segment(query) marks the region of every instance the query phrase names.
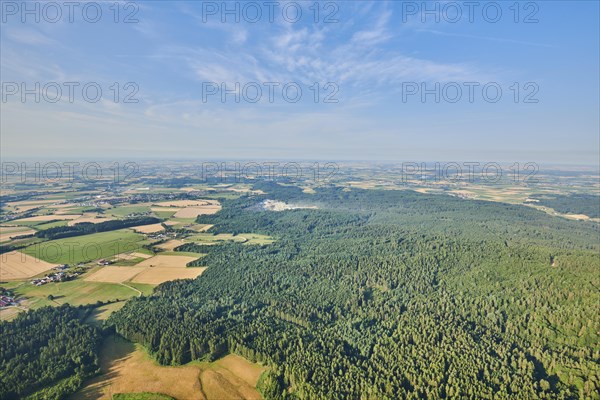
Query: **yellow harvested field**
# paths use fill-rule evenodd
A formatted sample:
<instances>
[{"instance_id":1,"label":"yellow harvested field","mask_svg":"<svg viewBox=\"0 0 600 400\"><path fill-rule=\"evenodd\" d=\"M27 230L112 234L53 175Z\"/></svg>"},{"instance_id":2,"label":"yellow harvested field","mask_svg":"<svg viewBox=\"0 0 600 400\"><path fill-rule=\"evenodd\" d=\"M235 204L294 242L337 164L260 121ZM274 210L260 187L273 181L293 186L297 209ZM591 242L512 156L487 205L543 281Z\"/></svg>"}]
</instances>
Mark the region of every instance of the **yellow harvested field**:
<instances>
[{"instance_id":1,"label":"yellow harvested field","mask_svg":"<svg viewBox=\"0 0 600 400\"><path fill-rule=\"evenodd\" d=\"M151 207L151 211L156 212L174 212L179 211L179 208L173 207Z\"/></svg>"},{"instance_id":2,"label":"yellow harvested field","mask_svg":"<svg viewBox=\"0 0 600 400\"><path fill-rule=\"evenodd\" d=\"M21 226L13 225L9 226L0 226L0 233L4 233L2 234L9 233L18 232L20 231L29 230L29 228Z\"/></svg>"},{"instance_id":3,"label":"yellow harvested field","mask_svg":"<svg viewBox=\"0 0 600 400\"><path fill-rule=\"evenodd\" d=\"M92 400L90 399L111 400L113 394L118 393L149 392L166 394L177 399L207 399L203 395L198 376L201 370L196 366L168 367L157 365L142 349L123 339L112 336L105 340L100 357L101 374L85 383L82 389L71 397L73 399Z\"/></svg>"},{"instance_id":4,"label":"yellow harvested field","mask_svg":"<svg viewBox=\"0 0 600 400\"><path fill-rule=\"evenodd\" d=\"M181 209L174 214L174 218L195 218L200 215L209 215L217 213L221 208L220 206L207 206L205 207L189 207Z\"/></svg>"},{"instance_id":5,"label":"yellow harvested field","mask_svg":"<svg viewBox=\"0 0 600 400\"><path fill-rule=\"evenodd\" d=\"M124 253L118 254L115 258L115 259L120 260L132 260L137 258L141 258L146 259L151 257L153 256L146 254L137 252L134 252L130 253Z\"/></svg>"},{"instance_id":6,"label":"yellow harvested field","mask_svg":"<svg viewBox=\"0 0 600 400\"><path fill-rule=\"evenodd\" d=\"M562 216L568 219L581 220L589 220L590 218L589 216L582 214L562 214Z\"/></svg>"},{"instance_id":7,"label":"yellow harvested field","mask_svg":"<svg viewBox=\"0 0 600 400\"><path fill-rule=\"evenodd\" d=\"M154 362L141 347L122 339L111 336L104 341L100 357L101 374L84 383L84 387L70 398L88 400L95 399L110 400L113 394L146 392L161 393L179 399L217 400L230 399L262 399L255 388L258 378L265 368L235 355L229 355L212 363L203 362L179 366L161 366Z\"/></svg>"},{"instance_id":8,"label":"yellow harvested field","mask_svg":"<svg viewBox=\"0 0 600 400\"><path fill-rule=\"evenodd\" d=\"M255 387L261 375L265 370L265 368L259 365L250 362L244 358L234 354L230 354L214 363L224 368L231 372L236 376L240 378L250 386Z\"/></svg>"},{"instance_id":9,"label":"yellow harvested field","mask_svg":"<svg viewBox=\"0 0 600 400\"><path fill-rule=\"evenodd\" d=\"M42 207L48 204L55 203L57 200L35 200L33 201L26 201L10 202L6 204L7 208L15 211L22 212L29 211L38 208Z\"/></svg>"},{"instance_id":10,"label":"yellow harvested field","mask_svg":"<svg viewBox=\"0 0 600 400\"><path fill-rule=\"evenodd\" d=\"M39 208L43 205L16 205L14 206L9 208L9 207L6 208L11 209L17 212L24 212Z\"/></svg>"},{"instance_id":11,"label":"yellow harvested field","mask_svg":"<svg viewBox=\"0 0 600 400\"><path fill-rule=\"evenodd\" d=\"M133 227L132 227L136 232L148 234L153 233L159 232L164 230L164 228L161 223L155 223L157 224L144 225Z\"/></svg>"},{"instance_id":12,"label":"yellow harvested field","mask_svg":"<svg viewBox=\"0 0 600 400\"><path fill-rule=\"evenodd\" d=\"M72 220L68 221L68 226L72 226L76 224L86 222L95 223L99 223L107 221L115 220L115 218L103 217L99 217L92 215L84 215L79 218Z\"/></svg>"},{"instance_id":13,"label":"yellow harvested field","mask_svg":"<svg viewBox=\"0 0 600 400\"><path fill-rule=\"evenodd\" d=\"M43 215L30 217L11 221L12 223L25 222L40 222L56 220L74 220L79 218L82 216L79 214L63 214L59 215Z\"/></svg>"},{"instance_id":14,"label":"yellow harvested field","mask_svg":"<svg viewBox=\"0 0 600 400\"><path fill-rule=\"evenodd\" d=\"M14 237L33 234L37 231L32 229L21 227L0 227L0 242L12 239Z\"/></svg>"},{"instance_id":15,"label":"yellow harvested field","mask_svg":"<svg viewBox=\"0 0 600 400\"><path fill-rule=\"evenodd\" d=\"M207 267L189 267L185 268L169 267L147 267L140 273L133 278L131 282L138 283L158 285L158 284L173 280L182 279L193 279L201 275Z\"/></svg>"},{"instance_id":16,"label":"yellow harvested field","mask_svg":"<svg viewBox=\"0 0 600 400\"><path fill-rule=\"evenodd\" d=\"M9 307L0 309L0 321L10 321L14 319L20 312L25 311L17 307L11 306L13 307Z\"/></svg>"},{"instance_id":17,"label":"yellow harvested field","mask_svg":"<svg viewBox=\"0 0 600 400\"><path fill-rule=\"evenodd\" d=\"M251 399L261 399L261 395L257 393L256 389L243 384L243 382L225 369L218 372L213 370L207 370L202 372L200 377L203 390L212 395L207 395L207 399L211 400L214 399L242 400Z\"/></svg>"},{"instance_id":18,"label":"yellow harvested field","mask_svg":"<svg viewBox=\"0 0 600 400\"><path fill-rule=\"evenodd\" d=\"M177 240L173 239L157 245L154 247L168 251L173 251L176 247L180 246L185 243L185 242L181 240Z\"/></svg>"},{"instance_id":19,"label":"yellow harvested field","mask_svg":"<svg viewBox=\"0 0 600 400\"><path fill-rule=\"evenodd\" d=\"M191 226L190 229L199 232L205 232L207 231L215 225L212 224L198 224Z\"/></svg>"},{"instance_id":20,"label":"yellow harvested field","mask_svg":"<svg viewBox=\"0 0 600 400\"><path fill-rule=\"evenodd\" d=\"M48 199L46 200L28 200L15 202L7 203L7 204L11 206L20 205L39 205L56 203L58 201L56 200Z\"/></svg>"},{"instance_id":21,"label":"yellow harvested field","mask_svg":"<svg viewBox=\"0 0 600 400\"><path fill-rule=\"evenodd\" d=\"M185 268L188 263L199 258L197 257L184 256L172 255L156 255L137 264L136 267L149 267L172 268Z\"/></svg>"},{"instance_id":22,"label":"yellow harvested field","mask_svg":"<svg viewBox=\"0 0 600 400\"><path fill-rule=\"evenodd\" d=\"M0 281L24 279L32 277L42 273L56 266L58 264L53 264L40 260L36 258L17 251L6 253L0 255Z\"/></svg>"},{"instance_id":23,"label":"yellow harvested field","mask_svg":"<svg viewBox=\"0 0 600 400\"><path fill-rule=\"evenodd\" d=\"M94 282L115 283L132 282L156 285L168 281L180 279L194 279L203 273L206 267L186 267L186 264L197 259L197 257L160 255L148 258L134 266L104 266L85 278L86 281ZM148 257L140 253L130 253L123 256L134 258L133 254L138 254ZM120 257L123 260L128 258Z\"/></svg>"},{"instance_id":24,"label":"yellow harvested field","mask_svg":"<svg viewBox=\"0 0 600 400\"><path fill-rule=\"evenodd\" d=\"M130 280L139 273L143 272L147 268L141 267L127 267L109 266L105 266L100 269L92 274L88 276L83 280L93 282L120 283Z\"/></svg>"},{"instance_id":25,"label":"yellow harvested field","mask_svg":"<svg viewBox=\"0 0 600 400\"><path fill-rule=\"evenodd\" d=\"M164 211L176 211L174 218L195 218L199 215L209 214L213 214L217 212L221 209L221 206L217 200L178 200L174 201L170 201L157 203L150 209L157 212Z\"/></svg>"}]
</instances>

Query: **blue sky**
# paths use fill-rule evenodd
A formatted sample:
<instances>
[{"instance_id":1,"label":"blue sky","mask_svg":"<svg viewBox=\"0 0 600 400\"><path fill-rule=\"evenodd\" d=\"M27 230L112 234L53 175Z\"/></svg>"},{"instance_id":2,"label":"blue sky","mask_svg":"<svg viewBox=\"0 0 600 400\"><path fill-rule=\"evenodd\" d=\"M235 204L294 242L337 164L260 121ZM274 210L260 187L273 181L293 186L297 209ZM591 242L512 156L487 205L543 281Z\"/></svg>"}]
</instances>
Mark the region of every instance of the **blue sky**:
<instances>
[{"instance_id":1,"label":"blue sky","mask_svg":"<svg viewBox=\"0 0 600 400\"><path fill-rule=\"evenodd\" d=\"M512 2L479 2L471 17L465 2L428 2L425 14L421 2L319 2L319 21L315 21L314 2L278 2L271 20L266 2L254 2L262 12L256 23L250 22L257 8L242 9L247 2L228 2L229 8L239 7L239 23L231 13L222 23L223 2L172 2L154 1L117 3L119 14L115 24L115 2L102 3L102 15L97 23L87 22L81 10L75 9L70 23L65 6L60 21L52 23L54 9L41 10L39 23L29 14L23 23L19 1L16 12L3 1L1 32L1 78L3 85L1 136L2 157L74 156L91 157L248 158L414 160L474 160L515 162L598 163L600 153L599 100L599 1L570 1L520 2L517 16ZM14 83L35 90L36 81L42 87L52 81L63 87L63 94L55 104L46 100L55 94L51 84L37 103L32 93L22 103L20 90L14 94ZM213 83L235 91L236 83L249 89L237 104L234 95L205 94ZM83 100L81 86L94 81L102 90L102 98L94 104ZM297 103L283 97L282 86L302 89L302 97ZM138 86L137 103L124 103L128 81ZM500 87L503 96L496 102L485 101L483 87L493 91ZM70 103L64 82L79 82ZM422 87L437 91L441 97L437 104L433 93L421 98ZM271 103L265 82L277 83ZM254 104L247 99L256 99L255 86L260 86L263 95ZM124 18L133 11L136 23L124 23ZM474 84L472 103L465 82ZM293 22L297 3L303 15ZM462 89L462 96L456 100L456 86ZM497 18L495 4L499 4L502 15ZM116 103L113 86L120 86ZM338 102L324 102L326 94ZM315 103L315 82L320 90ZM85 17L94 18L93 8Z\"/></svg>"}]
</instances>

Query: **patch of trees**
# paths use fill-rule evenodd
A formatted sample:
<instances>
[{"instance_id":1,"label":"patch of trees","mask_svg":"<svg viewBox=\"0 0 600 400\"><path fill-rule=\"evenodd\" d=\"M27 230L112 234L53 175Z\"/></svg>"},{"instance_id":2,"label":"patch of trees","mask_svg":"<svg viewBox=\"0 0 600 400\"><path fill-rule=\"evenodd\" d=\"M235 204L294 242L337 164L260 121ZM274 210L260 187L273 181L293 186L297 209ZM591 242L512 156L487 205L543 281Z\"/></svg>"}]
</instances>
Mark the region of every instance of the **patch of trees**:
<instances>
[{"instance_id":1,"label":"patch of trees","mask_svg":"<svg viewBox=\"0 0 600 400\"><path fill-rule=\"evenodd\" d=\"M115 220L96 223L86 222L78 223L72 226L59 226L43 230L36 232L35 236L51 240L69 237L78 236L127 228L137 226L159 223L161 220L154 217L138 217L121 220Z\"/></svg>"},{"instance_id":2,"label":"patch of trees","mask_svg":"<svg viewBox=\"0 0 600 400\"><path fill-rule=\"evenodd\" d=\"M98 330L81 322L81 310L66 305L55 308L47 307L19 314L13 322L0 322L0 399L20 399L34 394L33 398L60 399L73 392L79 387L83 379L95 373L98 368L97 352L100 344L100 334Z\"/></svg>"},{"instance_id":3,"label":"patch of trees","mask_svg":"<svg viewBox=\"0 0 600 400\"><path fill-rule=\"evenodd\" d=\"M177 249L208 253L201 262L209 268L196 280L167 282L157 287L153 296L132 299L108 320L118 333L147 347L160 363L174 365L200 359L211 360L231 352L268 365L271 371L259 381L259 389L267 399L426 398L597 398L600 385L600 318L597 312L600 295L598 225L560 219L527 207L400 191L373 191L324 188L311 195L298 189L266 183L259 188L269 194L225 201L219 214L200 216L198 222L215 224L214 232L256 232L277 238L272 245L246 246L236 243L197 247L193 244ZM318 204L319 210L258 211L256 205L266 198ZM549 264L551 254L557 263L554 268Z\"/></svg>"}]
</instances>

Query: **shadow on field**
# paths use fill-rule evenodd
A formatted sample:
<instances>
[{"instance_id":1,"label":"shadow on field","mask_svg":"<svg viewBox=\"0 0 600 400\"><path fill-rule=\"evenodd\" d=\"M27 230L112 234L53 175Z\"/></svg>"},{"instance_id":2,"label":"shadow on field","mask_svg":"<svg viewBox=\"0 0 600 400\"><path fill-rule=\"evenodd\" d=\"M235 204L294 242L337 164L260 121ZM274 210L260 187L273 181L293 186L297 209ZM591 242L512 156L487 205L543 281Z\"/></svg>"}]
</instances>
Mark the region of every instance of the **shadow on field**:
<instances>
[{"instance_id":1,"label":"shadow on field","mask_svg":"<svg viewBox=\"0 0 600 400\"><path fill-rule=\"evenodd\" d=\"M115 378L118 374L113 367L126 359L131 357L136 349L134 344L116 335L111 335L103 341L100 357L100 375L84 382L83 388L71 396L68 400L94 400L104 398L112 399L111 383L113 378Z\"/></svg>"}]
</instances>

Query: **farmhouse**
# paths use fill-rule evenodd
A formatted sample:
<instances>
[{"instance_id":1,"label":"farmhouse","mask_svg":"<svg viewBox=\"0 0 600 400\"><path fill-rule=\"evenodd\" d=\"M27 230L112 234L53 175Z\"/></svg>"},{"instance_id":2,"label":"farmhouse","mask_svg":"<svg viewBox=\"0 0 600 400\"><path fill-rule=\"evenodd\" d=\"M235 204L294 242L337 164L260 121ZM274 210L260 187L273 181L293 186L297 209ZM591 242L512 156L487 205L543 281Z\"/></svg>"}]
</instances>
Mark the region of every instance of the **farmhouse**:
<instances>
[{"instance_id":1,"label":"farmhouse","mask_svg":"<svg viewBox=\"0 0 600 400\"><path fill-rule=\"evenodd\" d=\"M5 296L3 295L1 296L0 297L0 307L5 307L9 306L14 305L16 304L16 300L13 298L9 296Z\"/></svg>"}]
</instances>

